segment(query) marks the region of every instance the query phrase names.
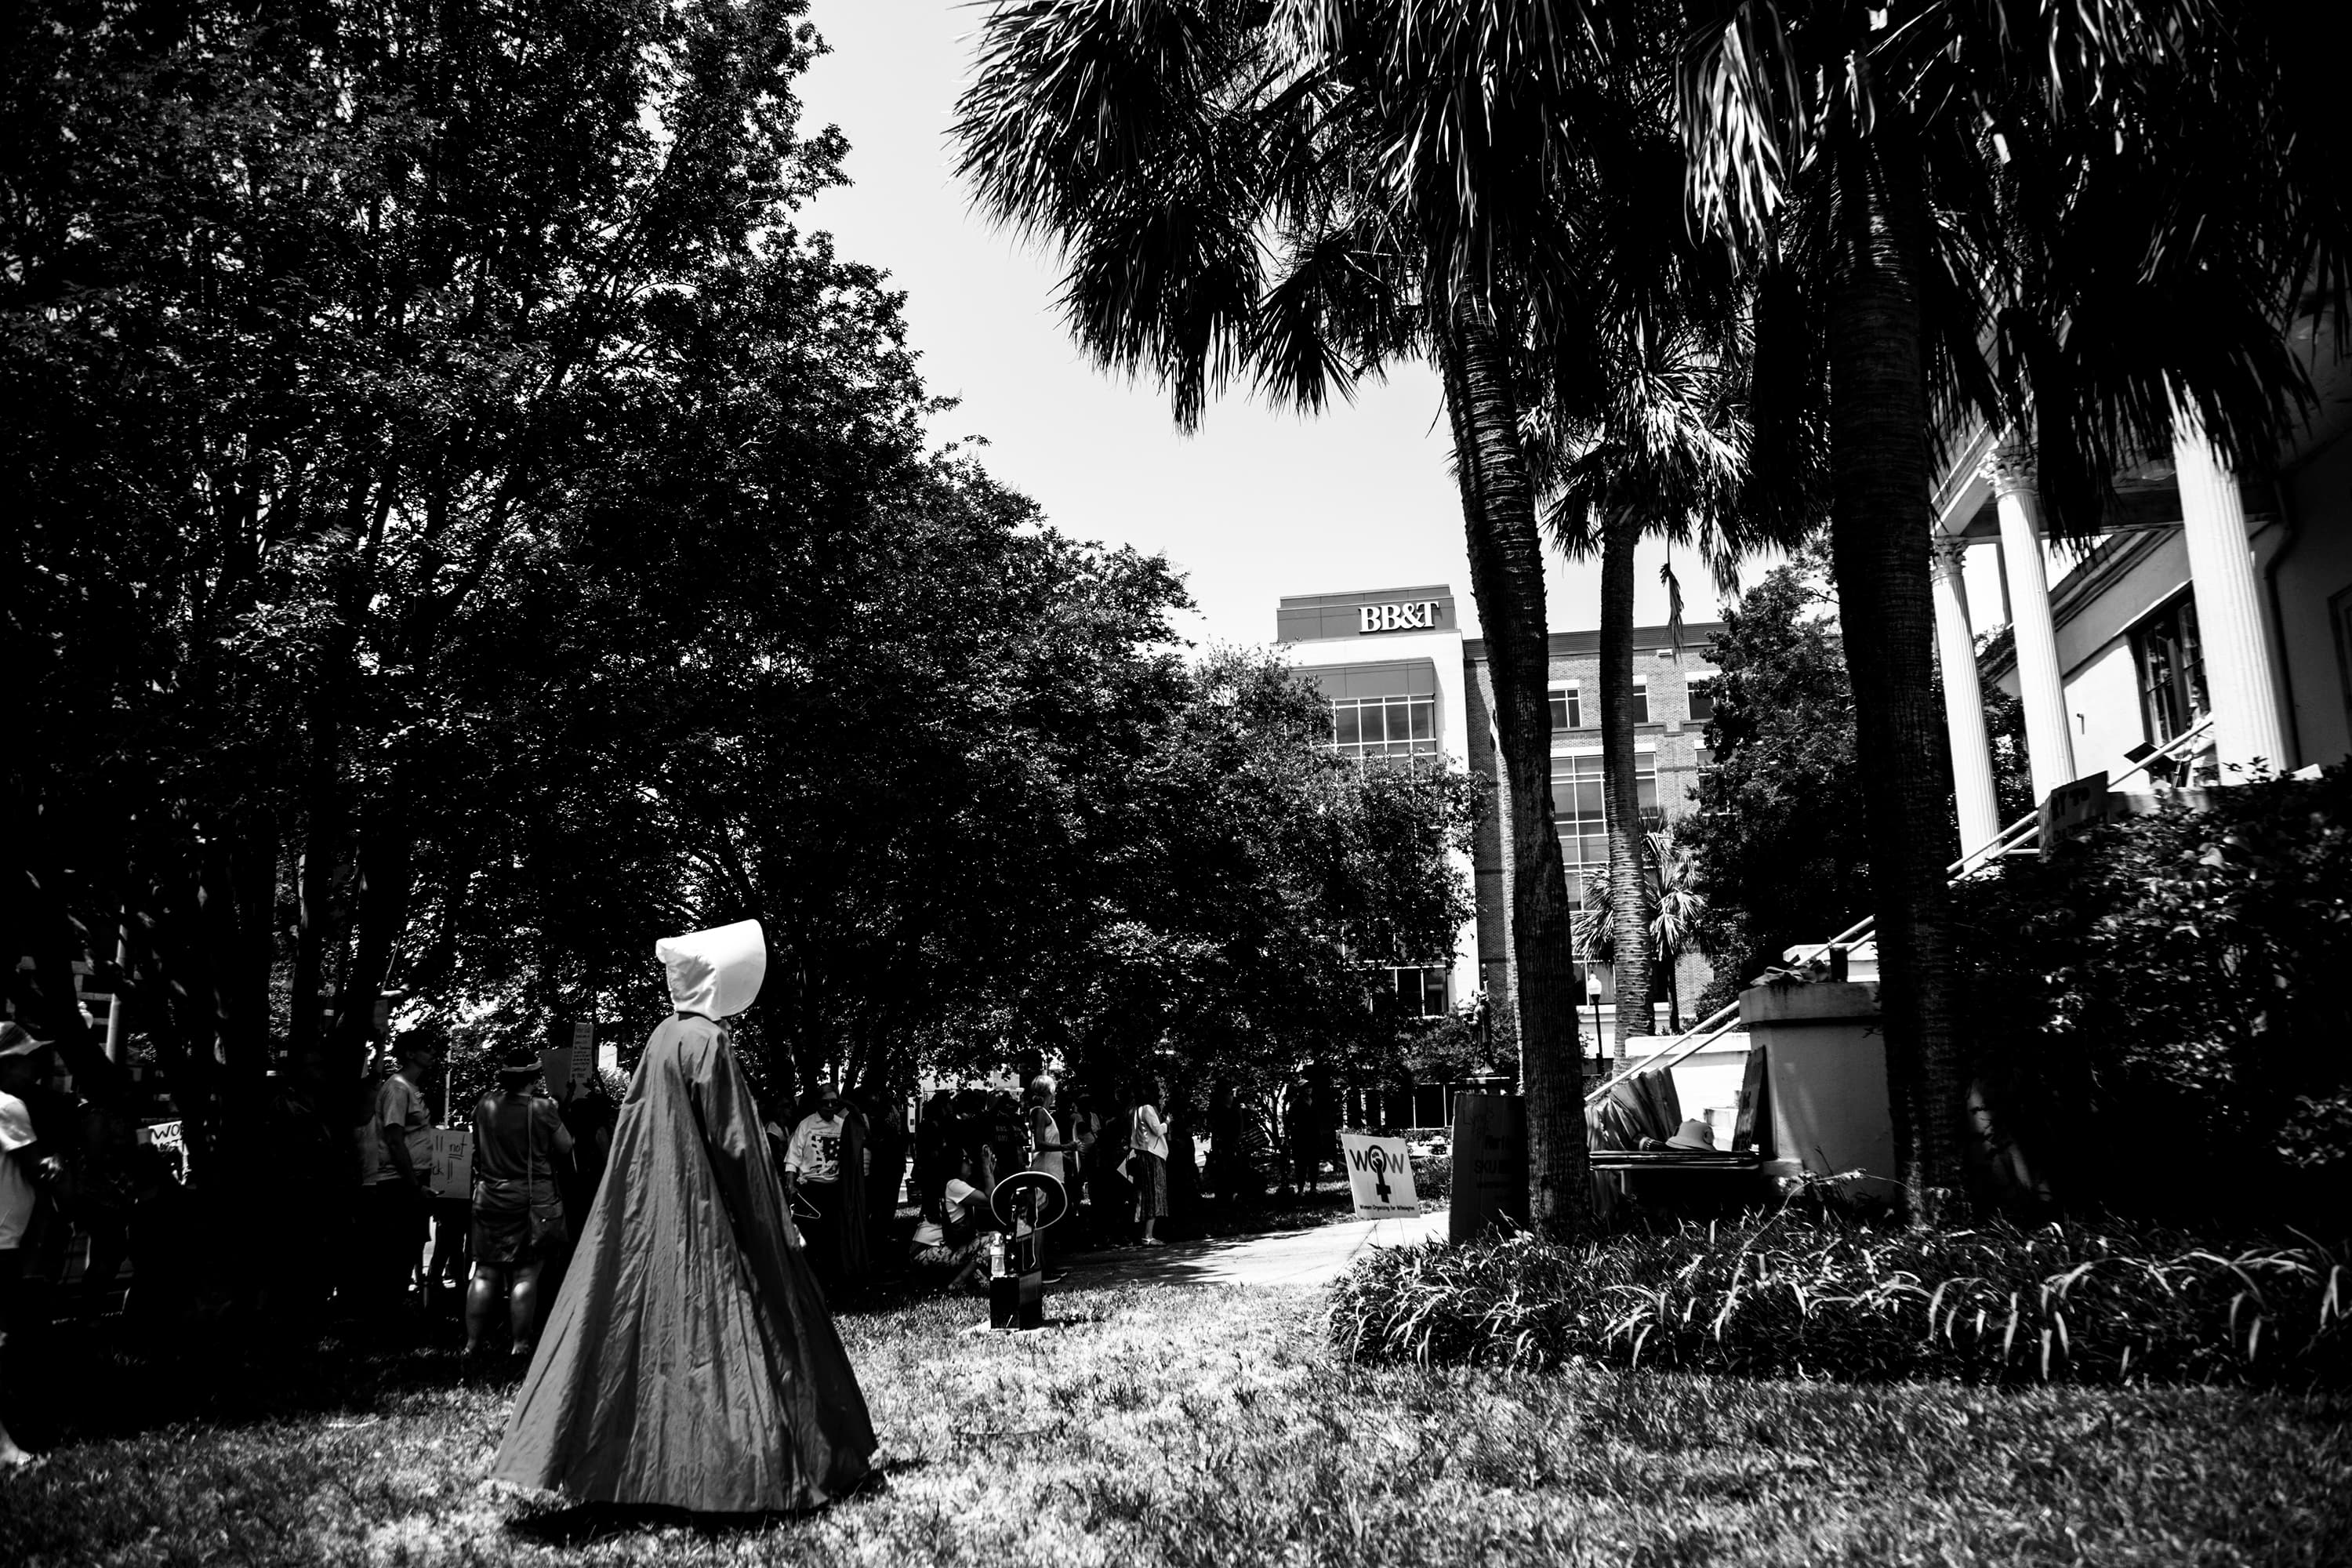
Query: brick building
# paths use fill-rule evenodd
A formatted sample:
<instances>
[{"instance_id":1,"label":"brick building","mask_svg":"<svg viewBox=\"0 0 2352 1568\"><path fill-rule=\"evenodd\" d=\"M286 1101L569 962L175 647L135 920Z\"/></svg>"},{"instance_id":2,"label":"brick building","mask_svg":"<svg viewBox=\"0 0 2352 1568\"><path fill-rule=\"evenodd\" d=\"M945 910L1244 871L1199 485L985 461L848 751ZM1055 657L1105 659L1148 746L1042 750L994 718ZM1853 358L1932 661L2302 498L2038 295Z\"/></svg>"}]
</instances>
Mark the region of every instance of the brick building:
<instances>
[{"instance_id":1,"label":"brick building","mask_svg":"<svg viewBox=\"0 0 2352 1568\"><path fill-rule=\"evenodd\" d=\"M1466 866L1476 893L1476 918L1451 953L1392 966L1394 981L1409 1008L1433 1016L1471 1000L1482 987L1498 1007L1512 993L1507 799L1492 713L1492 684L1484 641L1462 637L1450 587L1426 586L1286 597L1277 610L1277 637L1296 668L1316 679L1332 705L1331 747L1357 760L1391 765L1444 757L1482 778L1487 801ZM1676 640L1664 626L1635 631L1636 764L1644 811L1668 821L1693 809L1704 751L1711 668L1701 657L1714 624L1686 625ZM1580 900L1586 879L1607 871L1606 823L1601 796L1598 631L1557 632L1550 639L1552 793L1571 903ZM1709 977L1703 961L1687 954L1677 966L1677 988L1685 1002L1705 989ZM1598 1019L1604 1032L1612 1026L1612 994L1604 970Z\"/></svg>"}]
</instances>

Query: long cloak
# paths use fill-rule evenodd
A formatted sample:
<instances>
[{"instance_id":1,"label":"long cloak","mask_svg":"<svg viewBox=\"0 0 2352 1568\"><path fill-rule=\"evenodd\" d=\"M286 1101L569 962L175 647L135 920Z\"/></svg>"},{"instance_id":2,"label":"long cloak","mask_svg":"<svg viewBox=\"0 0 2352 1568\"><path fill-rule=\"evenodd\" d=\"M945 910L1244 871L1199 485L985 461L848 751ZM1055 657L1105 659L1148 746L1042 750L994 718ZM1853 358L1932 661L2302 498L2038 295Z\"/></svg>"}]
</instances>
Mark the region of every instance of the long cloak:
<instances>
[{"instance_id":1,"label":"long cloak","mask_svg":"<svg viewBox=\"0 0 2352 1568\"><path fill-rule=\"evenodd\" d=\"M723 1025L689 1014L668 1018L653 1033L619 1116L607 1168L562 1289L511 1415L491 1474L517 1485L559 1490L579 1500L665 1505L709 1513L803 1510L839 1497L866 1476L876 1444L865 1401L815 1280L797 1247L756 1108Z\"/></svg>"}]
</instances>

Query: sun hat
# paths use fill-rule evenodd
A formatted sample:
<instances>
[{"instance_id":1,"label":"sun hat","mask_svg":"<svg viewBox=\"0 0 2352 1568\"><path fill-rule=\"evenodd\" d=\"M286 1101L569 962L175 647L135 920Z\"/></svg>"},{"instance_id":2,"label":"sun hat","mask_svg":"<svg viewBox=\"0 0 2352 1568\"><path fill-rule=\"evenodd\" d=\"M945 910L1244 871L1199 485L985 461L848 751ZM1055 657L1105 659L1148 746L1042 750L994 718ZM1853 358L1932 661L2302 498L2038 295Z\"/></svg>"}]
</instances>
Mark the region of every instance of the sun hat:
<instances>
[{"instance_id":1,"label":"sun hat","mask_svg":"<svg viewBox=\"0 0 2352 1568\"><path fill-rule=\"evenodd\" d=\"M503 1078L523 1079L539 1077L543 1071L543 1060L539 1050L525 1045L517 1045L509 1047L499 1059L496 1068Z\"/></svg>"},{"instance_id":2,"label":"sun hat","mask_svg":"<svg viewBox=\"0 0 2352 1568\"><path fill-rule=\"evenodd\" d=\"M1701 1120L1685 1121L1675 1134L1666 1140L1666 1148L1691 1151L1715 1152L1714 1135L1710 1124Z\"/></svg>"}]
</instances>

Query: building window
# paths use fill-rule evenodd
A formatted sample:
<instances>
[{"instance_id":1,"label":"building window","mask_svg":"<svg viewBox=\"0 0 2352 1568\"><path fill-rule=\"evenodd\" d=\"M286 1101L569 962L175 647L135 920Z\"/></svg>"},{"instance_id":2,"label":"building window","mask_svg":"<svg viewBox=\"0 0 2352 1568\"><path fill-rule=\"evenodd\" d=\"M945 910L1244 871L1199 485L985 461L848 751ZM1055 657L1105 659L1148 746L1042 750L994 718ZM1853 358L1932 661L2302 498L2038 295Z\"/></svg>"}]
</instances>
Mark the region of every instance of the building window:
<instances>
[{"instance_id":1,"label":"building window","mask_svg":"<svg viewBox=\"0 0 2352 1568\"><path fill-rule=\"evenodd\" d=\"M1572 904L1582 902L1587 876L1607 877L1609 858L1601 754L1584 753L1552 759L1552 791L1556 826L1561 841L1568 895ZM1656 826L1660 821L1657 799L1655 753L1636 753L1636 784L1644 829Z\"/></svg>"},{"instance_id":2,"label":"building window","mask_svg":"<svg viewBox=\"0 0 2352 1568\"><path fill-rule=\"evenodd\" d=\"M1408 1017L1433 1018L1444 1016L1448 1011L1446 993L1448 970L1441 966L1387 966L1383 972L1391 989L1400 1015Z\"/></svg>"},{"instance_id":3,"label":"building window","mask_svg":"<svg viewBox=\"0 0 2352 1568\"><path fill-rule=\"evenodd\" d=\"M1551 687L1549 693L1551 727L1555 733L1582 728L1580 688L1575 682L1563 686Z\"/></svg>"},{"instance_id":4,"label":"building window","mask_svg":"<svg viewBox=\"0 0 2352 1568\"><path fill-rule=\"evenodd\" d=\"M1359 762L1386 759L1436 758L1440 748L1435 733L1435 700L1433 697L1390 696L1355 699L1334 699L1331 703L1332 734L1328 743L1339 754Z\"/></svg>"},{"instance_id":5,"label":"building window","mask_svg":"<svg viewBox=\"0 0 2352 1568\"><path fill-rule=\"evenodd\" d=\"M1650 722L1649 695L1645 677L1637 675L1634 679L1632 699L1633 723L1643 724Z\"/></svg>"},{"instance_id":6,"label":"building window","mask_svg":"<svg viewBox=\"0 0 2352 1568\"><path fill-rule=\"evenodd\" d=\"M1710 720L1714 712L1714 701L1711 679L1695 679L1688 683L1688 718L1691 722L1703 723Z\"/></svg>"},{"instance_id":7,"label":"building window","mask_svg":"<svg viewBox=\"0 0 2352 1568\"><path fill-rule=\"evenodd\" d=\"M2186 594L2146 619L2131 636L2148 741L2160 745L2194 726L2209 710L2193 598Z\"/></svg>"}]
</instances>

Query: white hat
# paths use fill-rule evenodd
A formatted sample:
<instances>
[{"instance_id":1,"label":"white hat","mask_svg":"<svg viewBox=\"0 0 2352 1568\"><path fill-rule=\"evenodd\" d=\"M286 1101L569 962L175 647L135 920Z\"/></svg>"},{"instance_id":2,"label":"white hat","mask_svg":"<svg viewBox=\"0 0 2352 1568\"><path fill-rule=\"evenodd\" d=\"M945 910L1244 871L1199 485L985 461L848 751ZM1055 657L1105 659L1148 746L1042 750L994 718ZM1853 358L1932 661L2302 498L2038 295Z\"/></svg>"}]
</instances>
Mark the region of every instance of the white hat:
<instances>
[{"instance_id":1,"label":"white hat","mask_svg":"<svg viewBox=\"0 0 2352 1568\"><path fill-rule=\"evenodd\" d=\"M1672 1149L1714 1152L1716 1148L1711 1126L1705 1121L1690 1120L1685 1121L1675 1134L1665 1141L1666 1147Z\"/></svg>"},{"instance_id":2,"label":"white hat","mask_svg":"<svg viewBox=\"0 0 2352 1568\"><path fill-rule=\"evenodd\" d=\"M756 999L764 976L766 954L762 930L756 919L661 940L655 952L667 968L668 986L676 1010L719 1020L743 1012Z\"/></svg>"}]
</instances>

